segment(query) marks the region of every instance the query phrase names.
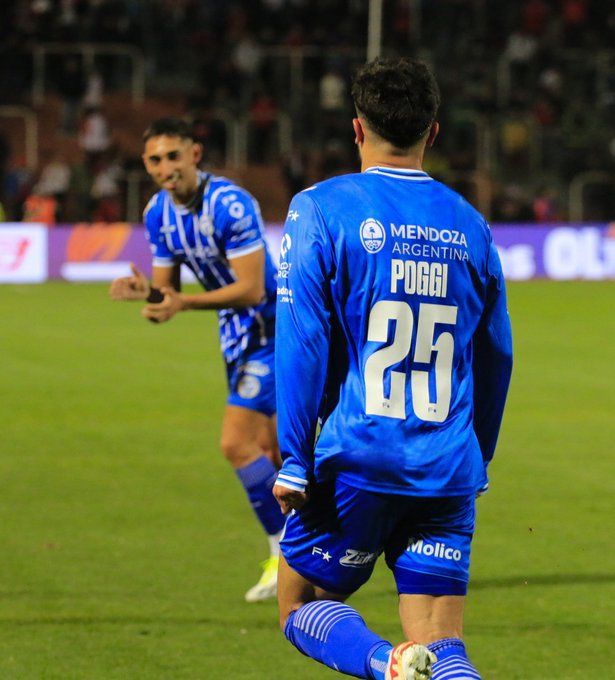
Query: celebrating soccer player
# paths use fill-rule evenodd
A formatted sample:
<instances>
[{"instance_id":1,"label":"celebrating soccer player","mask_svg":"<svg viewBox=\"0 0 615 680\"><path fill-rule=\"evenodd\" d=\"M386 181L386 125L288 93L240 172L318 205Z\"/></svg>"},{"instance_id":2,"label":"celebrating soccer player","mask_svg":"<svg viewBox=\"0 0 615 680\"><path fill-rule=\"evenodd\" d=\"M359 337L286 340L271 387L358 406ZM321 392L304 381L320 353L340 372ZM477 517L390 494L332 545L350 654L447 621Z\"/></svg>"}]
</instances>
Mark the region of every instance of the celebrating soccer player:
<instances>
[{"instance_id":1,"label":"celebrating soccer player","mask_svg":"<svg viewBox=\"0 0 615 680\"><path fill-rule=\"evenodd\" d=\"M278 284L276 374L278 401L278 433L284 462L273 491L285 513L290 511L283 538L278 589L281 624L287 639L303 653L339 672L362 678L401 680L430 678L452 680L481 678L467 656L461 633L475 515L475 498L487 485L487 467L494 454L512 367L511 334L500 262L486 220L462 198L421 170L424 153L438 135L439 88L428 68L420 61L376 60L363 67L354 78L352 91L357 117L352 120L363 172L332 178L296 195L290 206L283 239ZM382 551L395 578L405 641L395 647L368 628L358 612L343 602L369 578Z\"/></svg>"},{"instance_id":2,"label":"celebrating soccer player","mask_svg":"<svg viewBox=\"0 0 615 680\"><path fill-rule=\"evenodd\" d=\"M221 346L227 369L229 395L222 426L221 449L234 469L269 540L270 554L259 582L246 593L246 600L252 602L274 597L276 592L279 535L285 520L271 492L276 474L275 396L274 385L275 268L265 243L259 206L253 197L228 179L198 170L202 149L193 139L189 126L181 120L169 118L156 121L145 131L143 160L147 171L161 190L153 196L145 210L144 217L153 257L152 283L134 266L132 276L118 278L111 284L110 295L114 300L148 300L141 314L152 322L166 322L179 312L187 310L218 310ZM181 264L188 265L206 292L189 295L181 293L179 271Z\"/></svg>"}]
</instances>

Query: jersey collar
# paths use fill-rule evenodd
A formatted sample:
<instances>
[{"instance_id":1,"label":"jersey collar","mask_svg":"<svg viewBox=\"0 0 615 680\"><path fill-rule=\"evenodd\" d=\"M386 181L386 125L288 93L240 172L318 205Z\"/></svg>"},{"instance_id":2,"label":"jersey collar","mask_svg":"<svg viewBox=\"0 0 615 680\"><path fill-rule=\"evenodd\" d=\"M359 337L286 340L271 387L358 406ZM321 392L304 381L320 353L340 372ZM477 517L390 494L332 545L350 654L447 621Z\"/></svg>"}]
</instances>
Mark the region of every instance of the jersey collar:
<instances>
[{"instance_id":1,"label":"jersey collar","mask_svg":"<svg viewBox=\"0 0 615 680\"><path fill-rule=\"evenodd\" d=\"M208 187L211 178L211 174L198 170L197 174L198 178L198 185L196 193L190 201L189 203L184 205L174 204L180 214L187 214L193 212L198 212L201 208L204 199L204 195Z\"/></svg>"},{"instance_id":2,"label":"jersey collar","mask_svg":"<svg viewBox=\"0 0 615 680\"><path fill-rule=\"evenodd\" d=\"M364 172L372 174L384 175L390 177L407 180L416 181L432 181L432 178L425 172L421 170L401 168L396 168L381 166L373 166L366 169Z\"/></svg>"}]
</instances>

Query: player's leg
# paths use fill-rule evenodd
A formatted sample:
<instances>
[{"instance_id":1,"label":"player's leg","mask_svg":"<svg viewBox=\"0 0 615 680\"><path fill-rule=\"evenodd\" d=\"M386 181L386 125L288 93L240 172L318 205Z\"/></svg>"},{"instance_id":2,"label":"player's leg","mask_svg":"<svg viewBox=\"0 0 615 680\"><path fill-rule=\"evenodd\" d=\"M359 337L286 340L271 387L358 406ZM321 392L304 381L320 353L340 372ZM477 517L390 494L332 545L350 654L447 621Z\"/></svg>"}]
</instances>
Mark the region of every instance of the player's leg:
<instances>
[{"instance_id":1,"label":"player's leg","mask_svg":"<svg viewBox=\"0 0 615 680\"><path fill-rule=\"evenodd\" d=\"M277 563L279 552L279 539L285 520L277 503L271 492L277 473L277 469L263 449L259 439L264 431L270 427L270 416L244 407L230 404L226 407L222 425L221 444L222 452L234 469L261 525L268 538L270 555L263 565L263 573L257 584L246 593L246 599L251 602L263 600L275 596L277 577Z\"/></svg>"},{"instance_id":2,"label":"player's leg","mask_svg":"<svg viewBox=\"0 0 615 680\"><path fill-rule=\"evenodd\" d=\"M277 419L275 414L266 420L267 421L265 425L260 431L258 437L258 442L263 451L276 467L277 469L281 468L282 464L277 438Z\"/></svg>"},{"instance_id":3,"label":"player's leg","mask_svg":"<svg viewBox=\"0 0 615 680\"><path fill-rule=\"evenodd\" d=\"M275 414L268 419L266 424L260 432L258 439L259 444L267 456L278 469L282 467L282 462L277 439L277 419Z\"/></svg>"},{"instance_id":4,"label":"player's leg","mask_svg":"<svg viewBox=\"0 0 615 680\"><path fill-rule=\"evenodd\" d=\"M474 528L474 497L443 499L416 499L409 501L412 527L410 533L401 529L387 546L387 561L394 571L400 596L399 611L405 637L425 645L437 657L433 667L433 680L480 680L480 675L468 659L463 641L463 614L469 571L470 546Z\"/></svg>"},{"instance_id":5,"label":"player's leg","mask_svg":"<svg viewBox=\"0 0 615 680\"><path fill-rule=\"evenodd\" d=\"M394 522L392 509L384 496L350 488L339 482L316 486L307 505L300 512L292 513L287 522L282 543L278 590L281 626L287 639L304 654L344 674L367 679L385 680L392 645L370 629L356 610L345 604L344 600L370 577L384 537ZM421 648L422 657L414 660L407 674L397 676L399 680L428 678L429 658L427 650Z\"/></svg>"},{"instance_id":6,"label":"player's leg","mask_svg":"<svg viewBox=\"0 0 615 680\"><path fill-rule=\"evenodd\" d=\"M278 448L274 420L276 407L273 344L267 346L246 351L240 360L227 366L229 394L222 430L222 451L235 469L269 541L270 556L263 564L263 572L257 584L246 593L246 601L255 602L275 596L279 549L279 538L285 519L271 492L278 467L276 456Z\"/></svg>"},{"instance_id":7,"label":"player's leg","mask_svg":"<svg viewBox=\"0 0 615 680\"><path fill-rule=\"evenodd\" d=\"M400 615L405 636L409 639L420 640L434 653L437 659L433 668L433 679L460 680L480 680L480 675L468 658L462 637L465 596L451 596L405 595L401 594L400 599Z\"/></svg>"}]
</instances>

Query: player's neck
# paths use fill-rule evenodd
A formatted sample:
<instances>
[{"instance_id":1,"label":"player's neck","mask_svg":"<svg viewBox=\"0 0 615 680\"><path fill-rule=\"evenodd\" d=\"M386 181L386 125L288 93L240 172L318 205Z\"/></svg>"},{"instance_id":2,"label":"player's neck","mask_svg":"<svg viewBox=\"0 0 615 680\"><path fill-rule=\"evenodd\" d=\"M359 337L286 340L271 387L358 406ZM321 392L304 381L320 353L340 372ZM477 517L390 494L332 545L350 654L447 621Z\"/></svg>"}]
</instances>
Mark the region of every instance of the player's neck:
<instances>
[{"instance_id":1,"label":"player's neck","mask_svg":"<svg viewBox=\"0 0 615 680\"><path fill-rule=\"evenodd\" d=\"M201 179L199 175L197 174L194 186L190 188L186 194L181 196L173 196L173 202L185 208L191 209L197 201L200 196L200 189Z\"/></svg>"},{"instance_id":2,"label":"player's neck","mask_svg":"<svg viewBox=\"0 0 615 680\"><path fill-rule=\"evenodd\" d=\"M424 152L424 148L412 149L403 154L391 152L390 148L379 146L373 147L365 144L361 150L361 171L363 172L371 167L387 167L399 169L422 170Z\"/></svg>"}]
</instances>

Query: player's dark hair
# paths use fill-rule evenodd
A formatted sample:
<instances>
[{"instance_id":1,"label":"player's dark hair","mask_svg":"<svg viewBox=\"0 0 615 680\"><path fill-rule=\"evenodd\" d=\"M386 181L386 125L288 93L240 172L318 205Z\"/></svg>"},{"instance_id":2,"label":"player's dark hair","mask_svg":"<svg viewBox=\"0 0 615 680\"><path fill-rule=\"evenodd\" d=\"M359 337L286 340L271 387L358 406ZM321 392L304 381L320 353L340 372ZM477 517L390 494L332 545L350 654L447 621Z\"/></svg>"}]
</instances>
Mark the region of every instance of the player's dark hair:
<instances>
[{"instance_id":1,"label":"player's dark hair","mask_svg":"<svg viewBox=\"0 0 615 680\"><path fill-rule=\"evenodd\" d=\"M178 137L185 139L194 140L191 126L185 121L179 118L167 117L154 121L145 131L143 135L143 143L147 142L151 138L163 135L173 137Z\"/></svg>"},{"instance_id":2,"label":"player's dark hair","mask_svg":"<svg viewBox=\"0 0 615 680\"><path fill-rule=\"evenodd\" d=\"M428 131L436 116L440 102L440 91L434 76L426 64L418 60L378 58L362 66L354 76L351 93L358 113L365 118L370 129L378 135L398 148L406 149L414 145Z\"/></svg>"}]
</instances>

